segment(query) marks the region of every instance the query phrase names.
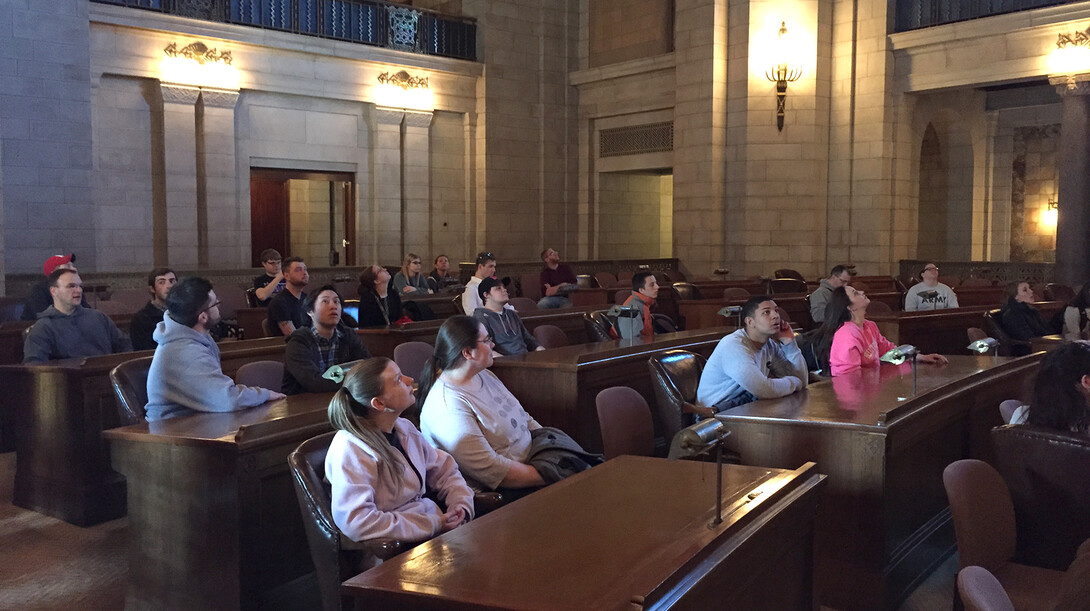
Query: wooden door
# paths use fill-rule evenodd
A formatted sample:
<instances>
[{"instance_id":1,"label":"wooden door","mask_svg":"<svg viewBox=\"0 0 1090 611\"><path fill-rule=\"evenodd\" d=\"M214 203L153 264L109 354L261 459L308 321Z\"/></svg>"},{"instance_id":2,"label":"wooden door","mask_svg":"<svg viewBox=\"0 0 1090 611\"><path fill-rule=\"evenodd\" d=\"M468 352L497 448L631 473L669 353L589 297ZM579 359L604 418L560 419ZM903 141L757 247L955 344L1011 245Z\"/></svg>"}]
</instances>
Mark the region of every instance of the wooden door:
<instances>
[{"instance_id":1,"label":"wooden door","mask_svg":"<svg viewBox=\"0 0 1090 611\"><path fill-rule=\"evenodd\" d=\"M257 170L252 170L251 175L250 193L251 197L251 235L252 267L261 267L260 253L268 248L274 248L285 258L290 256L289 192L287 178L264 176Z\"/></svg>"}]
</instances>

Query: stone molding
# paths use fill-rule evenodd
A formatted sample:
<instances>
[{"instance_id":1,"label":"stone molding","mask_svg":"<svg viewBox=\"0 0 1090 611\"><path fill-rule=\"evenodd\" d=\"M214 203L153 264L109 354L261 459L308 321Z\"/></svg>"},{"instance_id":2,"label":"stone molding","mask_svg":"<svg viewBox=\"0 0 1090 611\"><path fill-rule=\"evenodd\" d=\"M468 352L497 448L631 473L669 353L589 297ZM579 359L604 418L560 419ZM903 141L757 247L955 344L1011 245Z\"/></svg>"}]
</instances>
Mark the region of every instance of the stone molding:
<instances>
[{"instance_id":1,"label":"stone molding","mask_svg":"<svg viewBox=\"0 0 1090 611\"><path fill-rule=\"evenodd\" d=\"M201 89L195 87L179 85L174 85L161 82L160 86L164 103L169 103L187 105L195 105L201 93Z\"/></svg>"},{"instance_id":2,"label":"stone molding","mask_svg":"<svg viewBox=\"0 0 1090 611\"><path fill-rule=\"evenodd\" d=\"M1051 76L1049 79L1050 84L1056 86L1056 91L1061 97L1066 96L1081 96L1090 95L1090 73L1085 73L1081 74L1068 76Z\"/></svg>"},{"instance_id":3,"label":"stone molding","mask_svg":"<svg viewBox=\"0 0 1090 611\"><path fill-rule=\"evenodd\" d=\"M402 109L394 109L375 106L374 118L377 125L400 125L405 116L406 112Z\"/></svg>"},{"instance_id":4,"label":"stone molding","mask_svg":"<svg viewBox=\"0 0 1090 611\"><path fill-rule=\"evenodd\" d=\"M433 112L409 111L408 110L404 112L405 127L410 127L429 128L433 119Z\"/></svg>"},{"instance_id":5,"label":"stone molding","mask_svg":"<svg viewBox=\"0 0 1090 611\"><path fill-rule=\"evenodd\" d=\"M205 107L214 107L219 108L234 109L239 97L239 92L228 90L201 88L201 98Z\"/></svg>"}]
</instances>

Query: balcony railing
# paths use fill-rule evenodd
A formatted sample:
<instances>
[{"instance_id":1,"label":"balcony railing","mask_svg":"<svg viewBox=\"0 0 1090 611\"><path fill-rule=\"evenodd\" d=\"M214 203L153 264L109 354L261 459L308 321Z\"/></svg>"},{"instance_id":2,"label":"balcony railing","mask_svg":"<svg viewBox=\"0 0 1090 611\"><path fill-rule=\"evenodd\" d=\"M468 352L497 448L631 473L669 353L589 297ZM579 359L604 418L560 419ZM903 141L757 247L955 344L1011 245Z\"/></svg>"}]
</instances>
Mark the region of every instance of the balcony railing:
<instances>
[{"instance_id":1,"label":"balcony railing","mask_svg":"<svg viewBox=\"0 0 1090 611\"><path fill-rule=\"evenodd\" d=\"M1076 2L1082 0L896 0L896 31L900 32L968 20L972 19Z\"/></svg>"},{"instance_id":2,"label":"balcony railing","mask_svg":"<svg viewBox=\"0 0 1090 611\"><path fill-rule=\"evenodd\" d=\"M476 25L473 20L448 16L391 3L371 0L91 0L99 3L133 7L196 19L236 24L359 43L424 54L476 61Z\"/></svg>"}]
</instances>

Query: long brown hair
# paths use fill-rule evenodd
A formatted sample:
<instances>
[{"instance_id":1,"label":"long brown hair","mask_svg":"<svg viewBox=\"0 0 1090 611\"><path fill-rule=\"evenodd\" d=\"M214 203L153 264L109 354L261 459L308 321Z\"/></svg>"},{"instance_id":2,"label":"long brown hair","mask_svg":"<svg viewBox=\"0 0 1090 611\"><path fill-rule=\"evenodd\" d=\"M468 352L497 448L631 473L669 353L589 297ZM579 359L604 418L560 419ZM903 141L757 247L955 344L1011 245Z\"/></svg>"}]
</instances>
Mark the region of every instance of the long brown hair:
<instances>
[{"instance_id":1,"label":"long brown hair","mask_svg":"<svg viewBox=\"0 0 1090 611\"><path fill-rule=\"evenodd\" d=\"M456 315L448 318L442 325L438 333L432 357L427 361L419 381L419 397L417 403L418 408L422 409L427 396L442 371L456 366L465 360L462 354L462 350L475 348L478 342L480 322L476 319L468 316Z\"/></svg>"},{"instance_id":2,"label":"long brown hair","mask_svg":"<svg viewBox=\"0 0 1090 611\"><path fill-rule=\"evenodd\" d=\"M327 414L333 428L346 431L359 439L372 449L379 459L380 478L388 479L398 486L403 485L403 469L405 463L401 453L391 446L373 419L374 410L371 406L371 400L383 394L385 382L383 374L392 361L384 357L374 357L362 361L353 367L346 375L341 388L334 395L327 409Z\"/></svg>"}]
</instances>

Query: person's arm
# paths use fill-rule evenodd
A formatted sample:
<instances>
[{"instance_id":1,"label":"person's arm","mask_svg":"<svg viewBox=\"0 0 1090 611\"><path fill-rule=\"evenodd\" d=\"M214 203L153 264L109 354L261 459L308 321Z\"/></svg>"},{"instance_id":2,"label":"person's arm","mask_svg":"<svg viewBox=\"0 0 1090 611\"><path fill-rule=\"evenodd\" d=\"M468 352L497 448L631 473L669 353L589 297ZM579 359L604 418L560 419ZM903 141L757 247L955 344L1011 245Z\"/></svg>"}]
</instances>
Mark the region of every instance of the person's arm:
<instances>
[{"instance_id":1,"label":"person's arm","mask_svg":"<svg viewBox=\"0 0 1090 611\"><path fill-rule=\"evenodd\" d=\"M338 383L322 377L323 371L319 371L316 350L316 345L304 337L293 333L287 341L285 348L284 365L285 369L303 388L307 392L315 393L324 392L335 392L341 387Z\"/></svg>"},{"instance_id":2,"label":"person's arm","mask_svg":"<svg viewBox=\"0 0 1090 611\"><path fill-rule=\"evenodd\" d=\"M338 440L336 436L327 454L325 468L327 478L331 486L331 513L337 526L346 537L355 541L386 537L410 541L426 540L439 532L442 525L442 515L434 504L429 501L412 502L401 508L390 511L381 511L375 503L375 487L382 484L377 461L361 448L346 440ZM401 485L416 485L416 477L411 477L409 481Z\"/></svg>"},{"instance_id":3,"label":"person's arm","mask_svg":"<svg viewBox=\"0 0 1090 611\"><path fill-rule=\"evenodd\" d=\"M266 301L272 297L275 292L276 288L283 279L282 271L278 271L276 275L270 279L268 283L263 287L255 289L255 297L261 301Z\"/></svg>"},{"instance_id":4,"label":"person's arm","mask_svg":"<svg viewBox=\"0 0 1090 611\"><path fill-rule=\"evenodd\" d=\"M346 358L342 362L347 362L370 358L371 354L363 343L358 333L352 328L344 327L343 331L345 335L343 339L347 348ZM412 372L406 374L415 377L418 372Z\"/></svg>"},{"instance_id":5,"label":"person's arm","mask_svg":"<svg viewBox=\"0 0 1090 611\"><path fill-rule=\"evenodd\" d=\"M1078 308L1069 306L1065 308L1063 318L1064 322L1062 332L1064 341L1074 341L1081 338L1080 317Z\"/></svg>"},{"instance_id":6,"label":"person's arm","mask_svg":"<svg viewBox=\"0 0 1090 611\"><path fill-rule=\"evenodd\" d=\"M472 316L477 307L481 306L479 297L476 293L477 289L477 283L468 285L462 294L461 300L463 311L465 315Z\"/></svg>"},{"instance_id":7,"label":"person's arm","mask_svg":"<svg viewBox=\"0 0 1090 611\"><path fill-rule=\"evenodd\" d=\"M835 375L841 375L861 368L862 360L862 353L858 331L846 326L853 323L847 322L834 335L830 350L830 370L837 369ZM846 328L854 332L842 332Z\"/></svg>"},{"instance_id":8,"label":"person's arm","mask_svg":"<svg viewBox=\"0 0 1090 611\"><path fill-rule=\"evenodd\" d=\"M772 356L774 369L780 377L793 377L800 380L804 389L808 382L808 369L805 358L796 339L793 337L786 343L774 338L776 349ZM784 322L785 326L790 329L788 324Z\"/></svg>"},{"instance_id":9,"label":"person's arm","mask_svg":"<svg viewBox=\"0 0 1090 611\"><path fill-rule=\"evenodd\" d=\"M518 321L522 337L526 344L528 351L533 351L542 349L540 344L533 335L528 330L521 318L516 313L515 317Z\"/></svg>"},{"instance_id":10,"label":"person's arm","mask_svg":"<svg viewBox=\"0 0 1090 611\"><path fill-rule=\"evenodd\" d=\"M474 515L473 494L458 469L456 462L451 455L428 444L417 431L418 439L414 440L419 446L425 459L426 469L425 479L429 490L434 490L447 508L447 514L460 509L464 514L465 521L471 520Z\"/></svg>"},{"instance_id":11,"label":"person's arm","mask_svg":"<svg viewBox=\"0 0 1090 611\"><path fill-rule=\"evenodd\" d=\"M948 297L948 308L958 308L959 306L958 300L956 295L953 290L948 287L946 289L949 294Z\"/></svg>"},{"instance_id":12,"label":"person's arm","mask_svg":"<svg viewBox=\"0 0 1090 611\"><path fill-rule=\"evenodd\" d=\"M762 372L755 360L761 355L752 355L738 344L736 350L730 350L723 360L724 373L753 395L760 399L786 396L804 387L803 378L788 376L777 378L770 378ZM805 371L805 362L803 358L802 370ZM801 359L801 355L796 345L795 349Z\"/></svg>"},{"instance_id":13,"label":"person's arm","mask_svg":"<svg viewBox=\"0 0 1090 611\"><path fill-rule=\"evenodd\" d=\"M23 364L27 363L42 362L50 360L52 349L51 333L44 327L47 325L35 323L31 328L24 341L23 354Z\"/></svg>"},{"instance_id":14,"label":"person's arm","mask_svg":"<svg viewBox=\"0 0 1090 611\"><path fill-rule=\"evenodd\" d=\"M810 296L810 307L811 319L816 322L824 321L824 313L828 298L827 292L819 289L814 291Z\"/></svg>"},{"instance_id":15,"label":"person's arm","mask_svg":"<svg viewBox=\"0 0 1090 611\"><path fill-rule=\"evenodd\" d=\"M110 339L112 353L127 352L131 352L133 349L130 339L122 332L118 328L114 322L108 316L104 315L108 336Z\"/></svg>"},{"instance_id":16,"label":"person's arm","mask_svg":"<svg viewBox=\"0 0 1090 611\"><path fill-rule=\"evenodd\" d=\"M416 291L415 287L410 286L408 279L402 272L398 272L393 278L392 284L394 293L400 293L406 292L413 293Z\"/></svg>"},{"instance_id":17,"label":"person's arm","mask_svg":"<svg viewBox=\"0 0 1090 611\"><path fill-rule=\"evenodd\" d=\"M277 324L280 331L283 336L290 336L296 329L294 322L290 321L279 321Z\"/></svg>"},{"instance_id":18,"label":"person's arm","mask_svg":"<svg viewBox=\"0 0 1090 611\"><path fill-rule=\"evenodd\" d=\"M160 381L164 387L163 396L170 402L177 403L198 411L211 412L229 412L260 405L272 399L283 398L283 394L267 389L236 384L231 378L222 373L218 357L209 358L192 358L186 362L184 370L180 375L165 377Z\"/></svg>"},{"instance_id":19,"label":"person's arm","mask_svg":"<svg viewBox=\"0 0 1090 611\"><path fill-rule=\"evenodd\" d=\"M920 298L916 293L919 291L915 291L916 285L915 287L910 288L905 297L905 311L915 311L919 310L920 302Z\"/></svg>"},{"instance_id":20,"label":"person's arm","mask_svg":"<svg viewBox=\"0 0 1090 611\"><path fill-rule=\"evenodd\" d=\"M146 314L146 310L140 310L133 318L130 324L130 338L132 342L134 350L147 350L156 348L157 344L153 338L154 329L158 322L152 317Z\"/></svg>"},{"instance_id":21,"label":"person's arm","mask_svg":"<svg viewBox=\"0 0 1090 611\"><path fill-rule=\"evenodd\" d=\"M544 486L546 483L543 479L540 474L533 466L512 461L508 465L508 471L501 481L500 486L508 488L523 488L539 486Z\"/></svg>"},{"instance_id":22,"label":"person's arm","mask_svg":"<svg viewBox=\"0 0 1090 611\"><path fill-rule=\"evenodd\" d=\"M430 393L427 401L438 401L446 404L437 406L432 413L437 416L428 428L437 446L450 453L455 459L462 472L492 490L504 484L512 465L519 463L495 452L482 432L473 409L466 400L438 385L431 390L442 394L434 398ZM515 466L515 473L525 475L525 470Z\"/></svg>"}]
</instances>

